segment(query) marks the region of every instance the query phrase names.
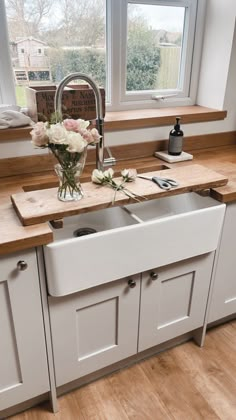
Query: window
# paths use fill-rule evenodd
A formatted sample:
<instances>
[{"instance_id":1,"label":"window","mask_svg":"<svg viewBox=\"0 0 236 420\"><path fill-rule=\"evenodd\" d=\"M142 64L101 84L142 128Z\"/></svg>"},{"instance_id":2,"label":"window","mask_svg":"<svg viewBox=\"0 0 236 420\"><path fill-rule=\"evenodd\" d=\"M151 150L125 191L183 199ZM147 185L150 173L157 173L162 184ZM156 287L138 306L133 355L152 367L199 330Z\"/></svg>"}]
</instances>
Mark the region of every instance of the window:
<instances>
[{"instance_id":1,"label":"window","mask_svg":"<svg viewBox=\"0 0 236 420\"><path fill-rule=\"evenodd\" d=\"M159 91L174 91L180 88L181 61L183 48L183 39L185 18L186 12L183 6L178 7L161 5L128 3L127 12L127 38L126 61L126 95L128 92Z\"/></svg>"},{"instance_id":2,"label":"window","mask_svg":"<svg viewBox=\"0 0 236 420\"><path fill-rule=\"evenodd\" d=\"M111 24L108 28L109 53L111 57L109 66L110 72L111 85L109 101L111 109L115 110L127 108L131 109L156 106L158 100L158 106L188 105L195 103L197 77L199 69L201 36L203 31L203 13L205 2L200 0L111 0L108 1Z\"/></svg>"},{"instance_id":3,"label":"window","mask_svg":"<svg viewBox=\"0 0 236 420\"><path fill-rule=\"evenodd\" d=\"M24 48L21 48L21 53L24 53Z\"/></svg>"},{"instance_id":4,"label":"window","mask_svg":"<svg viewBox=\"0 0 236 420\"><path fill-rule=\"evenodd\" d=\"M201 36L203 32L203 21L205 0L79 0L68 0L64 1L48 0L40 3L44 10L38 10L39 2L35 0L21 0L21 10L18 10L18 3L7 0L0 2L0 40L4 45L2 54L6 59L5 64L0 64L0 102L6 102L6 96L13 97L16 91L18 105L25 105L24 90L26 86L53 84L58 83L66 74L77 71L83 72L93 77L99 85L106 88L107 110L132 109L150 107L163 106L193 105L196 91L200 58ZM8 79L8 92L3 94L4 88L2 81ZM12 67L15 77L10 77L9 67ZM29 77L20 77L24 69ZM17 48L18 44L24 42L24 47ZM24 56L17 55L17 51L24 52ZM40 48L43 42L45 49ZM7 38L7 26L9 38Z\"/></svg>"},{"instance_id":5,"label":"window","mask_svg":"<svg viewBox=\"0 0 236 420\"><path fill-rule=\"evenodd\" d=\"M12 89L16 95L17 104L21 106L27 106L26 92L28 87L51 86L56 84L69 73L79 71L92 76L101 87L105 87L106 81L105 49L106 43L106 0L45 0L41 1L35 0L23 0L19 1L5 0L0 0L0 4L6 11L5 28L7 23L9 38L4 53L9 56L13 70L15 85ZM10 75L7 71L3 74L0 67L0 82ZM28 77L16 77L23 69ZM3 17L0 12L0 29ZM24 47L25 55L19 54ZM7 52L7 45L12 46ZM76 81L82 85L84 81ZM0 31L0 44L2 35ZM72 84L77 83L73 80Z\"/></svg>"}]
</instances>

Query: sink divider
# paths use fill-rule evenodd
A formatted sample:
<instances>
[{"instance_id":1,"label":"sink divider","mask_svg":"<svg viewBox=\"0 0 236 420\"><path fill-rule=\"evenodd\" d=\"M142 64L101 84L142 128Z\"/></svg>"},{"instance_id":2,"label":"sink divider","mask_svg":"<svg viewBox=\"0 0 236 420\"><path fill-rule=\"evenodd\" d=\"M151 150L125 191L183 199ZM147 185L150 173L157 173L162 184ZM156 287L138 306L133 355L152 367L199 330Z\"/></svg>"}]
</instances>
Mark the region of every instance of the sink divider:
<instances>
[{"instance_id":1,"label":"sink divider","mask_svg":"<svg viewBox=\"0 0 236 420\"><path fill-rule=\"evenodd\" d=\"M130 217L131 217L136 221L139 223L144 223L144 220L140 218L135 214L128 209L127 207L123 206L121 206L122 210L123 210L127 213L128 213Z\"/></svg>"}]
</instances>

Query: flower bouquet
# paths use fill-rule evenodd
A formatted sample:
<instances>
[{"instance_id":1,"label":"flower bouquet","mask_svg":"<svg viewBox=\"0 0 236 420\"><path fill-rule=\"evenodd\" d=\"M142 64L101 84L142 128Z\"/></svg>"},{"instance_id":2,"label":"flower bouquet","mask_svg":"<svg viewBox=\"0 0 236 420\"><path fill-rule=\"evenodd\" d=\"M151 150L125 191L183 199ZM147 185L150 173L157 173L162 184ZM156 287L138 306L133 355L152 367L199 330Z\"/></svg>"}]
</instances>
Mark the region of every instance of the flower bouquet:
<instances>
[{"instance_id":1,"label":"flower bouquet","mask_svg":"<svg viewBox=\"0 0 236 420\"><path fill-rule=\"evenodd\" d=\"M104 172L94 168L91 179L93 183L104 185L108 186L114 190L114 194L112 202L112 206L115 203L117 191L121 191L128 197L134 200L139 202L146 199L146 197L137 194L133 192L127 188L126 183L135 181L136 177L137 177L137 173L136 169L125 169L121 171L122 182L115 181L113 177L114 176L114 172L112 168L110 168Z\"/></svg>"},{"instance_id":2,"label":"flower bouquet","mask_svg":"<svg viewBox=\"0 0 236 420\"><path fill-rule=\"evenodd\" d=\"M30 133L32 138L33 145L40 148L49 148L59 162L55 166L55 170L59 178L60 184L58 190L58 196L59 200L64 201L78 200L83 197L83 193L80 182L80 176L83 170L86 158L87 150L87 145L94 145L99 142L101 136L99 134L96 128L88 129L90 122L80 119L65 119L64 121L53 124L41 122L36 123Z\"/></svg>"}]
</instances>

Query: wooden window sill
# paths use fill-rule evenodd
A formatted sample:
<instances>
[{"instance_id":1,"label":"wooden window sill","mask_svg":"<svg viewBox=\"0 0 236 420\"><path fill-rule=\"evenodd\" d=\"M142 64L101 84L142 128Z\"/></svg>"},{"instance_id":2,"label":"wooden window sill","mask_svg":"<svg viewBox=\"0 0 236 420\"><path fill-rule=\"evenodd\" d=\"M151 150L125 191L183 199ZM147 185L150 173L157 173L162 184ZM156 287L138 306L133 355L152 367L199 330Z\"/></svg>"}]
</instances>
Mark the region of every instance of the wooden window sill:
<instances>
[{"instance_id":1,"label":"wooden window sill","mask_svg":"<svg viewBox=\"0 0 236 420\"><path fill-rule=\"evenodd\" d=\"M184 124L216 121L225 119L227 115L227 111L223 111L199 106L195 106L179 107L167 108L135 110L112 112L107 112L105 119L105 132L134 129L171 125L173 125L175 116L181 116L183 125ZM0 141L16 140L29 137L29 133L32 128L27 126L25 127L6 129L0 130Z\"/></svg>"},{"instance_id":2,"label":"wooden window sill","mask_svg":"<svg viewBox=\"0 0 236 420\"><path fill-rule=\"evenodd\" d=\"M195 105L195 106L164 108L154 109L132 110L128 111L110 112L106 113L105 122L105 129L107 132L112 131L133 129L142 128L146 128L154 126L160 126L173 125L175 121L175 116L180 116L182 120L181 123L183 124L216 121L225 119L227 115L227 111L223 111L217 110Z\"/></svg>"}]
</instances>

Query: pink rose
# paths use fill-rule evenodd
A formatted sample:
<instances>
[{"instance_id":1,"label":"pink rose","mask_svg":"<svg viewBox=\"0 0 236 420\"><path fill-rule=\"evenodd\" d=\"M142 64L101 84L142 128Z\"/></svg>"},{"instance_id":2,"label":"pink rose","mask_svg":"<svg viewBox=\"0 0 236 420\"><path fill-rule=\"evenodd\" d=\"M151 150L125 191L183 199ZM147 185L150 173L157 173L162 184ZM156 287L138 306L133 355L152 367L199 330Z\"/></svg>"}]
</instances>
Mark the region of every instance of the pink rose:
<instances>
[{"instance_id":1,"label":"pink rose","mask_svg":"<svg viewBox=\"0 0 236 420\"><path fill-rule=\"evenodd\" d=\"M90 130L85 129L81 130L81 134L85 140L86 140L88 144L93 144L98 143L101 137L98 132L96 128L94 128Z\"/></svg>"},{"instance_id":2,"label":"pink rose","mask_svg":"<svg viewBox=\"0 0 236 420\"><path fill-rule=\"evenodd\" d=\"M81 129L81 134L84 139L89 144L93 142L93 138L91 132L91 131L84 129L82 131Z\"/></svg>"},{"instance_id":3,"label":"pink rose","mask_svg":"<svg viewBox=\"0 0 236 420\"><path fill-rule=\"evenodd\" d=\"M45 147L48 145L49 139L46 132L46 128L45 123L41 122L37 122L30 133L32 137L32 143L37 147Z\"/></svg>"},{"instance_id":4,"label":"pink rose","mask_svg":"<svg viewBox=\"0 0 236 420\"><path fill-rule=\"evenodd\" d=\"M97 129L96 128L92 128L91 130L91 134L93 138L93 142L96 143L98 143L100 139L102 136L100 135L99 134Z\"/></svg>"},{"instance_id":5,"label":"pink rose","mask_svg":"<svg viewBox=\"0 0 236 420\"><path fill-rule=\"evenodd\" d=\"M71 119L65 119L63 122L63 124L64 126L67 131L71 131L78 132L79 125L78 124L77 120Z\"/></svg>"}]
</instances>

